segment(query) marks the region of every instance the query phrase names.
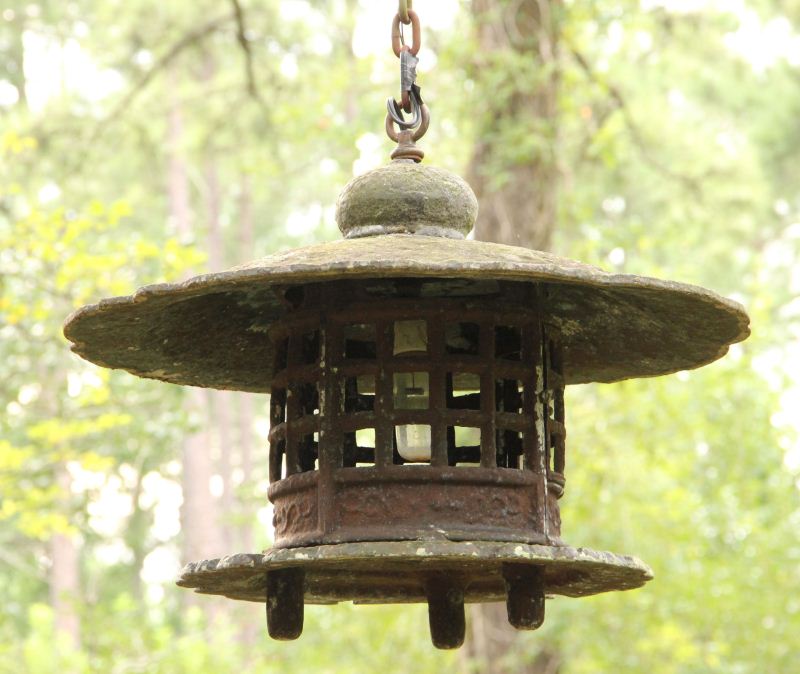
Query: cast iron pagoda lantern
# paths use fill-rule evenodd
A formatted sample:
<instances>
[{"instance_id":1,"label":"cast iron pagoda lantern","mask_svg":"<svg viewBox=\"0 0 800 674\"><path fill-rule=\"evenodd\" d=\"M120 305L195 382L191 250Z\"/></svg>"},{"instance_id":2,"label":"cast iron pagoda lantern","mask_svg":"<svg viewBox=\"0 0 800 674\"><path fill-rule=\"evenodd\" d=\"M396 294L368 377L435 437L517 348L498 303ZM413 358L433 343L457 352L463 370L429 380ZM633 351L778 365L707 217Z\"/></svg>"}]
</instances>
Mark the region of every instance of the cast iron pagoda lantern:
<instances>
[{"instance_id":1,"label":"cast iron pagoda lantern","mask_svg":"<svg viewBox=\"0 0 800 674\"><path fill-rule=\"evenodd\" d=\"M337 218L344 240L276 254L225 272L202 275L182 283L146 286L130 297L112 298L76 311L64 327L75 352L94 363L177 384L270 394L269 500L274 504L275 546L262 554L245 553L187 564L178 583L202 593L266 603L269 634L277 639L294 639L302 632L304 603L366 603L427 602L434 645L457 648L464 639L464 602L506 601L511 625L533 630L543 622L545 595L581 596L639 587L652 577L649 567L635 558L569 546L562 540L558 501L565 489L564 385L662 375L711 363L748 335L748 318L741 306L702 288L637 276L612 274L543 252L464 239L478 214L476 198L463 180L442 170L422 165L414 143L427 125L427 108L411 95L419 120L395 133L390 115L386 125L399 144L393 163L353 179L338 199Z\"/></svg>"}]
</instances>

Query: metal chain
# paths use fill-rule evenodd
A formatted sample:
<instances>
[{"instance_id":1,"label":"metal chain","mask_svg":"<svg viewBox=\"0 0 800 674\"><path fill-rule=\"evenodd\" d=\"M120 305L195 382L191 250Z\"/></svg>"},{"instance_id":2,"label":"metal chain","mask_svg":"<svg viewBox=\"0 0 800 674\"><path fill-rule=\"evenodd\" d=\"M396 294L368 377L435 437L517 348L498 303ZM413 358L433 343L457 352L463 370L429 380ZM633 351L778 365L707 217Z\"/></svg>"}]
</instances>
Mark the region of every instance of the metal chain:
<instances>
[{"instance_id":1,"label":"metal chain","mask_svg":"<svg viewBox=\"0 0 800 674\"><path fill-rule=\"evenodd\" d=\"M420 89L416 82L417 55L421 48L421 29L419 17L411 8L412 0L399 0L399 9L393 20L391 36L393 53L400 59L401 89L400 102L392 98L387 99L387 115L386 122L387 132L392 140L397 140L397 135L393 128L395 123L401 130L417 129L413 135L415 141L424 134L429 124L429 114L427 106L422 101ZM405 43L402 26L410 24L412 28L412 42L410 46ZM412 114L409 119L405 119L404 112Z\"/></svg>"},{"instance_id":2,"label":"metal chain","mask_svg":"<svg viewBox=\"0 0 800 674\"><path fill-rule=\"evenodd\" d=\"M408 11L412 9L412 0L399 0L399 4L398 13L400 20L403 24L408 25L412 22Z\"/></svg>"}]
</instances>

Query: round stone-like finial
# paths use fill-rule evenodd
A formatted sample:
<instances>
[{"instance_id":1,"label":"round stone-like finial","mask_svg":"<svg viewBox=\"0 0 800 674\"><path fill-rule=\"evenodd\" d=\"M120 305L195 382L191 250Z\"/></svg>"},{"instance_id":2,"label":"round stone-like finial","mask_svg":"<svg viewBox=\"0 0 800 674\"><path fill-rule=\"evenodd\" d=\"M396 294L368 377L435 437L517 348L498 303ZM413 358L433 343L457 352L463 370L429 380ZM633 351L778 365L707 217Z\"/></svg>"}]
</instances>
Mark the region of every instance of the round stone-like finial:
<instances>
[{"instance_id":1,"label":"round stone-like finial","mask_svg":"<svg viewBox=\"0 0 800 674\"><path fill-rule=\"evenodd\" d=\"M478 204L473 191L463 179L445 170L408 161L396 160L389 164L356 177L345 186L338 199L336 210L336 221L345 238L355 238L385 234L404 233L462 239L472 230L477 216Z\"/></svg>"}]
</instances>

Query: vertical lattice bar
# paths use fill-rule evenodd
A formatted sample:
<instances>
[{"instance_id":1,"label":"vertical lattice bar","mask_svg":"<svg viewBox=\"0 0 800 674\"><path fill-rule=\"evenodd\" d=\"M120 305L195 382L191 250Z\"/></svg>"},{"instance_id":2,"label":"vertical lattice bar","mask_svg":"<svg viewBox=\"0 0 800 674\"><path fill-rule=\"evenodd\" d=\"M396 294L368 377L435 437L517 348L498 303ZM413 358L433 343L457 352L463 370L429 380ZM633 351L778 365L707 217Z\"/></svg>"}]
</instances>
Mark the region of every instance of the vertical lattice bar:
<instances>
[{"instance_id":1,"label":"vertical lattice bar","mask_svg":"<svg viewBox=\"0 0 800 674\"><path fill-rule=\"evenodd\" d=\"M480 392L481 410L487 420L481 428L480 466L486 468L493 468L498 466L496 436L496 400L495 391L496 381L494 365L495 359L495 326L493 322L488 320L484 320L480 323L479 344L479 356L486 367L480 376Z\"/></svg>"},{"instance_id":2,"label":"vertical lattice bar","mask_svg":"<svg viewBox=\"0 0 800 674\"><path fill-rule=\"evenodd\" d=\"M319 461L318 498L317 518L319 532L323 535L335 529L335 513L333 507L335 496L335 487L333 481L333 471L342 465L342 443L341 434L336 436L335 421L339 404L339 385L334 372L343 355L342 332L341 327L323 315L320 327L320 397L319 404L320 418L318 452Z\"/></svg>"},{"instance_id":3,"label":"vertical lattice bar","mask_svg":"<svg viewBox=\"0 0 800 674\"><path fill-rule=\"evenodd\" d=\"M544 372L544 356L542 346L542 327L538 321L526 324L523 328L522 343L522 361L526 366L525 372L523 376L522 412L526 422L526 427L523 433L522 444L523 461L525 469L546 474L546 465L543 459L543 453L544 429L540 427L544 415L542 407L542 392L544 388L543 378Z\"/></svg>"},{"instance_id":4,"label":"vertical lattice bar","mask_svg":"<svg viewBox=\"0 0 800 674\"><path fill-rule=\"evenodd\" d=\"M524 443L525 463L541 476L538 512L541 518L541 529L545 536L549 536L547 461L547 447L549 443L547 424L547 398L546 385L547 357L545 345L545 331L543 315L546 310L545 294L546 290L538 285L534 291L538 318L532 327L531 347L534 352L534 380L532 389L526 388L526 405L532 408L533 431Z\"/></svg>"},{"instance_id":5,"label":"vertical lattice bar","mask_svg":"<svg viewBox=\"0 0 800 674\"><path fill-rule=\"evenodd\" d=\"M282 466L285 449L285 440L286 390L279 387L273 387L270 396L270 421L271 427L269 457L269 481L274 482L281 479Z\"/></svg>"},{"instance_id":6,"label":"vertical lattice bar","mask_svg":"<svg viewBox=\"0 0 800 674\"><path fill-rule=\"evenodd\" d=\"M427 320L428 345L429 381L429 408L432 412L431 437L431 465L448 466L448 449L446 411L447 375L446 368L443 363L445 353L444 320Z\"/></svg>"},{"instance_id":7,"label":"vertical lattice bar","mask_svg":"<svg viewBox=\"0 0 800 674\"><path fill-rule=\"evenodd\" d=\"M295 422L300 416L301 407L298 386L290 380L287 384L286 425L286 475L289 476L301 472L301 468L299 464L299 445L301 438L297 431ZM302 357L302 330L296 329L291 330L289 338L287 371L291 371L301 363Z\"/></svg>"},{"instance_id":8,"label":"vertical lattice bar","mask_svg":"<svg viewBox=\"0 0 800 674\"><path fill-rule=\"evenodd\" d=\"M393 461L393 453L394 431L392 418L393 400L393 374L391 368L386 366L391 362L393 351L393 323L381 319L376 325L376 342L378 369L376 376L375 407L376 426L375 431L375 464L379 467L391 465Z\"/></svg>"},{"instance_id":9,"label":"vertical lattice bar","mask_svg":"<svg viewBox=\"0 0 800 674\"><path fill-rule=\"evenodd\" d=\"M343 405L339 383L335 374L343 356L342 325L323 319L324 323L321 327L321 355L320 412L321 422L319 442L319 463L321 472L327 472L342 466L342 441L341 434L336 434L334 421L339 417Z\"/></svg>"},{"instance_id":10,"label":"vertical lattice bar","mask_svg":"<svg viewBox=\"0 0 800 674\"><path fill-rule=\"evenodd\" d=\"M553 328L548 328L550 355L550 386L553 403L553 428L551 429L553 458L553 471L563 476L565 465L565 444L566 436L565 417L563 364L559 332Z\"/></svg>"},{"instance_id":11,"label":"vertical lattice bar","mask_svg":"<svg viewBox=\"0 0 800 674\"><path fill-rule=\"evenodd\" d=\"M543 405L544 435L543 441L544 453L544 464L547 475L551 472L552 460L552 448L553 418L552 414L553 406L553 396L550 367L550 357L551 351L548 336L547 326L543 326L542 333L542 341L544 384L544 388L542 397Z\"/></svg>"}]
</instances>

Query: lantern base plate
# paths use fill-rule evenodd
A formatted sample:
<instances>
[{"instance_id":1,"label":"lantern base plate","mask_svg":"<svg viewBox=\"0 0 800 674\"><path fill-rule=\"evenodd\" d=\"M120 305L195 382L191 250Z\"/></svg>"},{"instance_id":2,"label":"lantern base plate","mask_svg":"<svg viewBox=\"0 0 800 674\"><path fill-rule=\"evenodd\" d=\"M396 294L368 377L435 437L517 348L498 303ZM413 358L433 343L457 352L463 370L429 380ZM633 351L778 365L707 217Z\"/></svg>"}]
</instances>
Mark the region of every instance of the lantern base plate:
<instances>
[{"instance_id":1,"label":"lantern base plate","mask_svg":"<svg viewBox=\"0 0 800 674\"><path fill-rule=\"evenodd\" d=\"M189 563L184 568L177 584L202 594L221 595L232 599L259 602L266 602L268 571L300 567L305 571L304 602L310 604L330 604L345 601L368 604L427 602L426 585L431 578L446 576L457 581L464 590L464 601L469 602L505 601L507 593L503 569L509 565L533 565L544 569L545 594L578 597L610 591L636 589L654 577L649 567L636 558L582 548L522 544L516 543L431 541L366 542L279 549L272 549L262 554L236 554L221 558Z\"/></svg>"}]
</instances>

